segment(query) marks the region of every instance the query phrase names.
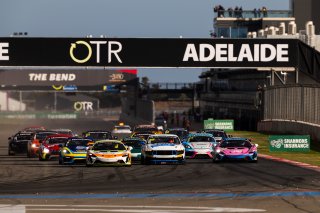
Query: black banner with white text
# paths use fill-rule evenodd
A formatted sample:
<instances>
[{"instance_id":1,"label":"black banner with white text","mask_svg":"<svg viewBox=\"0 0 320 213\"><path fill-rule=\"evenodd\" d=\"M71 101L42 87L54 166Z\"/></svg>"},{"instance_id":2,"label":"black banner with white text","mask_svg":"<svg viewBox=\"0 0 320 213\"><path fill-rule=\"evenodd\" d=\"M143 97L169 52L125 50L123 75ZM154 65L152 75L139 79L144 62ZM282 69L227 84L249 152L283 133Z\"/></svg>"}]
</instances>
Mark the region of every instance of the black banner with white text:
<instances>
[{"instance_id":1,"label":"black banner with white text","mask_svg":"<svg viewBox=\"0 0 320 213\"><path fill-rule=\"evenodd\" d=\"M165 38L13 38L0 38L0 66L77 66L88 67L92 66L101 67L187 67L223 67L227 68L238 67L256 68L261 67L296 67L298 62L297 50L298 40L294 39L191 39L179 38L175 39Z\"/></svg>"}]
</instances>

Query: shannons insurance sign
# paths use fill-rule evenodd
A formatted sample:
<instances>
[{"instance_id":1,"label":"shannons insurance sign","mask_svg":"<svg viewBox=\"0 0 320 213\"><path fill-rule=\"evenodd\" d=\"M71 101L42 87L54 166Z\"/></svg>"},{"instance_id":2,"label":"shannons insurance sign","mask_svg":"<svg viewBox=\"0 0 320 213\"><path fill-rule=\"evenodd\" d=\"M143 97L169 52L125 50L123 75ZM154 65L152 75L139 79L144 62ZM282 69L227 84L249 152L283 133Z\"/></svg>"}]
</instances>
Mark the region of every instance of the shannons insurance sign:
<instances>
[{"instance_id":1,"label":"shannons insurance sign","mask_svg":"<svg viewBox=\"0 0 320 213\"><path fill-rule=\"evenodd\" d=\"M299 151L306 152L310 151L310 136L308 135L273 135L269 136L269 147L271 152L276 151L288 152L293 151Z\"/></svg>"},{"instance_id":2,"label":"shannons insurance sign","mask_svg":"<svg viewBox=\"0 0 320 213\"><path fill-rule=\"evenodd\" d=\"M234 129L234 120L219 120L207 119L209 120L204 120L204 129L221 129L227 131L233 131Z\"/></svg>"}]
</instances>

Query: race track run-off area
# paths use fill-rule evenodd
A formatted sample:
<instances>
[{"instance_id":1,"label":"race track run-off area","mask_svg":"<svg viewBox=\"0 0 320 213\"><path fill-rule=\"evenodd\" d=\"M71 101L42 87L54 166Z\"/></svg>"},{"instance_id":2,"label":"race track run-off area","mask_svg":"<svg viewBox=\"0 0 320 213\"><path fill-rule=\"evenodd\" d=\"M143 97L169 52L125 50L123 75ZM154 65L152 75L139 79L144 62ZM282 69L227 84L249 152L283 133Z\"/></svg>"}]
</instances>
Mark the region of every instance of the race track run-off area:
<instances>
[{"instance_id":1,"label":"race track run-off area","mask_svg":"<svg viewBox=\"0 0 320 213\"><path fill-rule=\"evenodd\" d=\"M212 159L188 159L185 165L142 165L137 161L130 167L85 167L85 165L59 165L57 160L41 161L36 158L28 158L24 155L8 156L7 138L20 129L35 124L28 124L26 120L19 123L1 123L0 162L0 212L74 212L78 211L85 212L320 212L320 172L289 164L260 157L258 163L238 162L232 162L212 163ZM56 120L50 121L46 120L38 121L37 125L43 125L49 128L69 128L79 133L89 129L111 129L116 121L90 120Z\"/></svg>"}]
</instances>

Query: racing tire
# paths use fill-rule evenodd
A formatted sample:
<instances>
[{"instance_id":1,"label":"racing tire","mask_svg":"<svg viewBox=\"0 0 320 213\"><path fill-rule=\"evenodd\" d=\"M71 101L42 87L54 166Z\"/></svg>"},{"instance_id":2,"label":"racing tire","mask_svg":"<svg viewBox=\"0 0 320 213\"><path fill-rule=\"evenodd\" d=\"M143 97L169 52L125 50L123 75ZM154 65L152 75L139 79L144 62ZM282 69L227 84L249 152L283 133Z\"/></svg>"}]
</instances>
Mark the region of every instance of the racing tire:
<instances>
[{"instance_id":1,"label":"racing tire","mask_svg":"<svg viewBox=\"0 0 320 213\"><path fill-rule=\"evenodd\" d=\"M58 159L59 165L64 165L63 158L62 160L59 156L59 161Z\"/></svg>"},{"instance_id":2,"label":"racing tire","mask_svg":"<svg viewBox=\"0 0 320 213\"><path fill-rule=\"evenodd\" d=\"M212 160L213 163L217 163L221 162L219 159L218 161L215 155Z\"/></svg>"},{"instance_id":3,"label":"racing tire","mask_svg":"<svg viewBox=\"0 0 320 213\"><path fill-rule=\"evenodd\" d=\"M39 157L39 161L44 161L44 160L39 154L38 159Z\"/></svg>"},{"instance_id":4,"label":"racing tire","mask_svg":"<svg viewBox=\"0 0 320 213\"><path fill-rule=\"evenodd\" d=\"M15 154L15 152L14 152L9 149L8 152L9 157L10 156L14 156Z\"/></svg>"}]
</instances>

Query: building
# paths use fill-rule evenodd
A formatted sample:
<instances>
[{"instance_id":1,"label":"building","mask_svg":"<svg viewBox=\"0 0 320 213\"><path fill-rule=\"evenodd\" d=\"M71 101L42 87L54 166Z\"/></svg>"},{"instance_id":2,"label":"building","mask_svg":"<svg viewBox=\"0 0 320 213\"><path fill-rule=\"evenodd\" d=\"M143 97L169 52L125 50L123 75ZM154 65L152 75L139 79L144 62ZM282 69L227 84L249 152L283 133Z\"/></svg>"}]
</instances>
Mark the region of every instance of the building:
<instances>
[{"instance_id":1,"label":"building","mask_svg":"<svg viewBox=\"0 0 320 213\"><path fill-rule=\"evenodd\" d=\"M295 21L291 10L277 10L267 11L263 12L262 10L252 9L254 10L244 10L241 12L237 12L234 10L215 10L214 27L214 36L220 38L246 38L249 31L250 32L256 32L261 29L271 26L279 26L280 23L283 22L288 26L291 21Z\"/></svg>"},{"instance_id":2,"label":"building","mask_svg":"<svg viewBox=\"0 0 320 213\"><path fill-rule=\"evenodd\" d=\"M313 21L316 30L315 34L320 34L320 20L319 16L320 2L319 0L291 0L291 4L290 5L293 12L293 16L295 17L298 29L305 29L306 22L311 21Z\"/></svg>"},{"instance_id":3,"label":"building","mask_svg":"<svg viewBox=\"0 0 320 213\"><path fill-rule=\"evenodd\" d=\"M211 118L218 119L234 119L235 123L235 129L242 130L256 130L258 122L263 119L264 115L263 109L264 105L263 101L264 99L262 91L272 86L294 85L298 83L304 85L308 84L310 85L319 84L317 77L313 72L314 68L310 68L310 74L305 68L300 69L299 76L297 76L297 72L278 72L260 69L212 69L199 76L203 85L203 89L200 93L200 112L205 119ZM291 10L285 11L267 11L267 14L258 13L253 11L242 11L242 14L226 11L220 12L216 10L216 15L214 22L215 36L218 38L248 38L250 33L255 32L257 36L250 36L250 38L261 37L266 38L290 38L301 39L299 34L289 32L295 19ZM312 50L310 46L303 50L307 52ZM262 28L264 32L262 36L259 35ZM310 60L305 62L310 65ZM314 55L313 51L310 55Z\"/></svg>"}]
</instances>

